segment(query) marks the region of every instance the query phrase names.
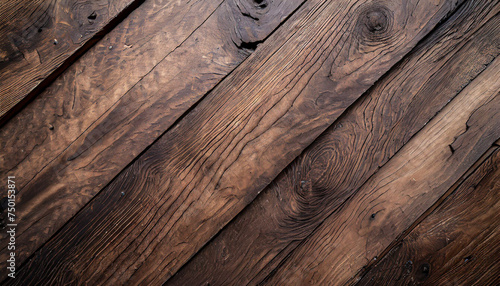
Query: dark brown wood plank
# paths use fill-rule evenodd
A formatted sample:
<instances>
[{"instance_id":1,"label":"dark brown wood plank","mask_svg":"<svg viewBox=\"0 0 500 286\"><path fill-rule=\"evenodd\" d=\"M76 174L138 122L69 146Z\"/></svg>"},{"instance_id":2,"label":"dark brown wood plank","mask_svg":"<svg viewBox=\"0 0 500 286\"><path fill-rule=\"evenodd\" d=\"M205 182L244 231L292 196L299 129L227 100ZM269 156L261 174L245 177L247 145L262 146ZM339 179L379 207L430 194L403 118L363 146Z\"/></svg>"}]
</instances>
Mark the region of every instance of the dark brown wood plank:
<instances>
[{"instance_id":1,"label":"dark brown wood plank","mask_svg":"<svg viewBox=\"0 0 500 286\"><path fill-rule=\"evenodd\" d=\"M209 239L247 204L289 163L384 73L405 55L440 21L456 8L457 3L446 1L409 1L402 5L392 2L376 5L366 1L328 1L315 0L308 2L251 56L217 87L195 108L122 173L73 219L23 267L14 283L27 284L35 277L49 279L95 284L107 283L158 284L166 280ZM371 13L378 17L373 21L369 20Z\"/></svg>"},{"instance_id":2,"label":"dark brown wood plank","mask_svg":"<svg viewBox=\"0 0 500 286\"><path fill-rule=\"evenodd\" d=\"M490 65L417 134L390 160L375 174L336 212L330 216L302 243L293 252L263 284L268 285L294 284L313 285L333 283L341 285L345 283L372 260L376 260L382 251L442 196L491 146L500 136L500 112L500 83L496 80L500 75L500 58L497 57Z\"/></svg>"},{"instance_id":3,"label":"dark brown wood plank","mask_svg":"<svg viewBox=\"0 0 500 286\"><path fill-rule=\"evenodd\" d=\"M35 96L76 59L139 5L144 0L101 0L97 1L79 0L64 1L60 0L37 0L33 1L21 0L0 2L0 68L0 126L29 100Z\"/></svg>"},{"instance_id":4,"label":"dark brown wood plank","mask_svg":"<svg viewBox=\"0 0 500 286\"><path fill-rule=\"evenodd\" d=\"M7 152L1 155L1 175L15 174L20 193L17 199L19 225L17 238L19 243L18 258L20 262L30 255L139 154L170 126L200 98L252 53L252 46L264 39L301 4L303 0L257 4L252 1L231 1L220 2L208 1L186 2L146 2L84 57L46 92L1 130L2 146ZM8 235L1 232L2 260L7 254Z\"/></svg>"},{"instance_id":5,"label":"dark brown wood plank","mask_svg":"<svg viewBox=\"0 0 500 286\"><path fill-rule=\"evenodd\" d=\"M283 259L329 215L345 202L361 185L381 167L445 105L488 65L500 52L500 4L489 1L467 2L449 19L435 31L361 99L357 102L264 190L257 199L223 230L173 277L166 285L202 285L206 283L217 285L256 284L272 271Z\"/></svg>"},{"instance_id":6,"label":"dark brown wood plank","mask_svg":"<svg viewBox=\"0 0 500 286\"><path fill-rule=\"evenodd\" d=\"M498 285L500 281L500 265L498 261L500 254L500 154L497 146L496 151L440 205L414 229L362 278L357 285Z\"/></svg>"}]
</instances>

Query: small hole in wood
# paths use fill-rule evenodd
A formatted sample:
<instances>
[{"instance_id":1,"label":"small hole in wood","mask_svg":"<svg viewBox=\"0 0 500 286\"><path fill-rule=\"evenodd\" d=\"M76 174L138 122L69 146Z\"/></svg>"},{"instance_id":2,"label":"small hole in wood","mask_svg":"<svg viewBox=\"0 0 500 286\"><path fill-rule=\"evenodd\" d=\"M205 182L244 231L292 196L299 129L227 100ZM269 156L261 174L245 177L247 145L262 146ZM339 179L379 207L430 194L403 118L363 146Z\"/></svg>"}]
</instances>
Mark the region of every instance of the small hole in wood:
<instances>
[{"instance_id":1,"label":"small hole in wood","mask_svg":"<svg viewBox=\"0 0 500 286\"><path fill-rule=\"evenodd\" d=\"M96 12L94 10L88 17L89 20L95 20L97 16Z\"/></svg>"},{"instance_id":2,"label":"small hole in wood","mask_svg":"<svg viewBox=\"0 0 500 286\"><path fill-rule=\"evenodd\" d=\"M266 2L268 1L262 0L254 0L255 3L259 5L256 6L261 9L263 9L267 7L267 3Z\"/></svg>"},{"instance_id":3,"label":"small hole in wood","mask_svg":"<svg viewBox=\"0 0 500 286\"><path fill-rule=\"evenodd\" d=\"M423 263L425 264L422 264L420 268L421 272L424 276L428 276L430 272L430 265L427 263Z\"/></svg>"},{"instance_id":4,"label":"small hole in wood","mask_svg":"<svg viewBox=\"0 0 500 286\"><path fill-rule=\"evenodd\" d=\"M54 45L57 45L58 44L58 40L56 39L54 39L53 42Z\"/></svg>"},{"instance_id":5,"label":"small hole in wood","mask_svg":"<svg viewBox=\"0 0 500 286\"><path fill-rule=\"evenodd\" d=\"M41 33L42 32L42 28L39 28L38 31L38 33Z\"/></svg>"}]
</instances>

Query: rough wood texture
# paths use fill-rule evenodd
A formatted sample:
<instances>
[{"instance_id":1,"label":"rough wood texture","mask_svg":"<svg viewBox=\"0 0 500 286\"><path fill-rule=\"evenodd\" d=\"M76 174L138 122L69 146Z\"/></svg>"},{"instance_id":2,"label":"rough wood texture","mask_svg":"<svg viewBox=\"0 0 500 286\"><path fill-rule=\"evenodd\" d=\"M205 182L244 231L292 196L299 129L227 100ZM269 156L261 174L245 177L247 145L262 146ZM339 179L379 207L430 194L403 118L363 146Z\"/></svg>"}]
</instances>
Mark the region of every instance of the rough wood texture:
<instances>
[{"instance_id":1,"label":"rough wood texture","mask_svg":"<svg viewBox=\"0 0 500 286\"><path fill-rule=\"evenodd\" d=\"M268 274L306 237L330 214L352 195L367 179L381 167L452 98L490 63L500 53L500 4L492 1L476 1L464 4L454 15L413 51L402 63L397 66L366 95L356 103L281 174L257 199L223 230L169 281L166 285L229 285L256 284Z\"/></svg>"},{"instance_id":2,"label":"rough wood texture","mask_svg":"<svg viewBox=\"0 0 500 286\"><path fill-rule=\"evenodd\" d=\"M363 185L340 209L325 220L279 267L275 273L266 279L265 285L313 285L329 283L344 284L368 262L374 259L402 232L407 228L463 175L500 136L500 112L500 82L494 80L500 77L500 58L496 58L489 66L416 135L382 168Z\"/></svg>"},{"instance_id":3,"label":"rough wood texture","mask_svg":"<svg viewBox=\"0 0 500 286\"><path fill-rule=\"evenodd\" d=\"M254 45L265 38L301 4L302 0L270 3L238 0L222 2L207 1L166 4L146 2L94 49L84 57L43 95L1 131L1 137L8 139L0 144L8 152L2 155L2 174L15 174L19 178L18 216L23 222L19 227L19 260L23 260L44 242L140 153L175 122L179 117L241 62L251 54ZM7 234L1 233L2 259L6 256ZM26 148L18 152L21 140L27 140ZM126 77L122 75L127 68L132 70ZM30 115L42 122L31 122ZM93 73L100 75L88 82ZM170 23L170 28L165 28L160 24ZM26 130L18 127L28 125Z\"/></svg>"},{"instance_id":4,"label":"rough wood texture","mask_svg":"<svg viewBox=\"0 0 500 286\"><path fill-rule=\"evenodd\" d=\"M414 229L373 268L361 279L357 285L498 285L500 281L500 265L498 261L500 253L500 154L496 146L496 151L437 208Z\"/></svg>"},{"instance_id":5,"label":"rough wood texture","mask_svg":"<svg viewBox=\"0 0 500 286\"><path fill-rule=\"evenodd\" d=\"M123 172L71 221L22 268L17 279L9 282L27 285L34 277L93 284L110 283L161 283L169 277L211 237L249 202L292 160L323 131L356 99L405 54L442 19L455 8L457 3L448 1L408 1L402 6L398 3L373 3L366 1L317 1L306 2L301 11L288 21L246 61L193 110ZM367 17L372 12L376 17Z\"/></svg>"},{"instance_id":6,"label":"rough wood texture","mask_svg":"<svg viewBox=\"0 0 500 286\"><path fill-rule=\"evenodd\" d=\"M97 1L79 0L71 0L67 1L59 0L48 1L44 0L13 0L0 2L0 61L0 126L26 102L38 93L65 68L94 43L140 4L143 0L101 0Z\"/></svg>"}]
</instances>

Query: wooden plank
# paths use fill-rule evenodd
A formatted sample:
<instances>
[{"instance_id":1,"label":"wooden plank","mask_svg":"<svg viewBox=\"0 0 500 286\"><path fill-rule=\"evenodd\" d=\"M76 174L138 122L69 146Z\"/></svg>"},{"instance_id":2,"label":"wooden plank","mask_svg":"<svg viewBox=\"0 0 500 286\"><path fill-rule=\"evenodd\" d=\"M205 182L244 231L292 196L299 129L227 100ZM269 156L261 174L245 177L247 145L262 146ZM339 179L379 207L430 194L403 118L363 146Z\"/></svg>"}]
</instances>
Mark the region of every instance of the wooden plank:
<instances>
[{"instance_id":1,"label":"wooden plank","mask_svg":"<svg viewBox=\"0 0 500 286\"><path fill-rule=\"evenodd\" d=\"M373 260L401 233L406 229L460 178L500 136L500 112L500 83L496 80L500 75L500 58L496 58L487 68L454 99L423 129L418 133L382 168L363 185L340 209L325 220L289 257L264 283L268 285L280 285L285 282L289 285L314 285L331 283L344 284L369 262Z\"/></svg>"},{"instance_id":2,"label":"wooden plank","mask_svg":"<svg viewBox=\"0 0 500 286\"><path fill-rule=\"evenodd\" d=\"M412 51L407 58L374 86L361 100L357 102L273 181L248 208L241 213L173 277L168 281L166 285L202 285L207 282L213 285L256 284L263 280L283 259L329 215L351 196L446 104L454 97L500 53L500 3L489 1L476 1L464 4L448 21L443 24Z\"/></svg>"},{"instance_id":3,"label":"wooden plank","mask_svg":"<svg viewBox=\"0 0 500 286\"><path fill-rule=\"evenodd\" d=\"M497 285L500 281L500 264L496 263L500 254L500 152L496 146L496 151L469 177L436 209L415 228L374 267L359 281L358 285L419 285L423 283L430 285Z\"/></svg>"},{"instance_id":4,"label":"wooden plank","mask_svg":"<svg viewBox=\"0 0 500 286\"><path fill-rule=\"evenodd\" d=\"M66 68L97 41L143 2L142 0L112 0L84 1L80 0L64 1L59 0L51 1L36 0L34 1L17 0L13 1L1 1L0 6L0 69L0 126L23 105L37 94L52 81Z\"/></svg>"},{"instance_id":5,"label":"wooden plank","mask_svg":"<svg viewBox=\"0 0 500 286\"><path fill-rule=\"evenodd\" d=\"M428 1L409 1L404 6L394 3L372 5L367 1L331 1L315 0L308 2L246 61L187 115L123 172L72 220L24 266L14 283L26 283L36 277L65 280L78 279L83 283L96 284L131 283L158 284L166 280L209 239L247 204L289 163L384 73L414 47L435 25L456 8L457 3Z\"/></svg>"},{"instance_id":6,"label":"wooden plank","mask_svg":"<svg viewBox=\"0 0 500 286\"><path fill-rule=\"evenodd\" d=\"M21 262L30 255L151 143L164 132L188 109L250 54L249 46L265 38L301 4L303 0L256 4L252 2L228 1L167 2L163 4L156 1L146 2L91 51L87 54L43 95L29 106L0 131L2 149L7 151L1 157L1 175L15 175L20 192L17 198L18 219L23 221L18 228L18 258ZM0 260L7 259L7 233L0 233L1 247ZM126 69L128 76L122 76Z\"/></svg>"}]
</instances>

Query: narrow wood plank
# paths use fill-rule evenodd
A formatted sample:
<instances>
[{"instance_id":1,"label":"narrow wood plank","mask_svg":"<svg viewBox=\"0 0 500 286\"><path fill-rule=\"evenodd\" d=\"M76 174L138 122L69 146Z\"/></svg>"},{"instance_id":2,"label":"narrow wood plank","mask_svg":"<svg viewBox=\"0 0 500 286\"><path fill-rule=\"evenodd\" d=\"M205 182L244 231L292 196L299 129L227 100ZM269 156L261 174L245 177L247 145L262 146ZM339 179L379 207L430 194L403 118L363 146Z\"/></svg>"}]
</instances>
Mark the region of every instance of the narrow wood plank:
<instances>
[{"instance_id":1,"label":"narrow wood plank","mask_svg":"<svg viewBox=\"0 0 500 286\"><path fill-rule=\"evenodd\" d=\"M286 281L286 285L313 285L333 283L344 284L370 261L374 259L401 233L407 228L463 175L500 136L500 112L500 84L497 80L500 75L500 58L496 58L489 66L436 116L422 131L418 133L350 199L335 213L326 219L289 257L264 284L271 285L280 285Z\"/></svg>"},{"instance_id":2,"label":"narrow wood plank","mask_svg":"<svg viewBox=\"0 0 500 286\"><path fill-rule=\"evenodd\" d=\"M140 4L144 0L101 0L97 1L79 0L65 1L59 0L51 1L37 0L33 1L19 0L12 1L1 1L0 6L0 69L0 126L26 102L37 94L53 80L79 56L87 50L100 38L107 33Z\"/></svg>"},{"instance_id":3,"label":"narrow wood plank","mask_svg":"<svg viewBox=\"0 0 500 286\"><path fill-rule=\"evenodd\" d=\"M446 22L422 43L399 65L380 81L358 102L354 105L266 188L257 199L223 230L173 277L166 285L202 285L206 283L214 285L256 284L268 275L306 237L329 215L345 201L382 166L450 100L454 97L500 53L500 4L487 0L466 3Z\"/></svg>"},{"instance_id":4,"label":"narrow wood plank","mask_svg":"<svg viewBox=\"0 0 500 286\"><path fill-rule=\"evenodd\" d=\"M500 153L498 149L436 209L413 230L362 278L357 285L498 285L500 277L500 265L498 261L500 250Z\"/></svg>"},{"instance_id":5,"label":"narrow wood plank","mask_svg":"<svg viewBox=\"0 0 500 286\"><path fill-rule=\"evenodd\" d=\"M289 163L384 73L414 47L435 25L456 8L457 3L446 1L409 1L402 6L393 2L376 4L366 1L332 1L314 0L309 1L246 61L191 112L123 172L71 221L23 267L14 283L27 283L37 277L67 281L80 278L82 283L97 284L129 283L158 284L166 280L209 239L247 204ZM375 13L375 21L369 21L371 13Z\"/></svg>"},{"instance_id":6,"label":"narrow wood plank","mask_svg":"<svg viewBox=\"0 0 500 286\"><path fill-rule=\"evenodd\" d=\"M175 122L179 117L241 62L251 54L254 43L264 39L301 4L303 0L269 3L237 0L222 2L179 2L175 4L145 3L106 39L65 74L42 98L31 105L0 133L5 140L2 144L7 153L2 155L2 175L15 174L21 192L17 198L18 218L24 222L19 226L17 239L19 243L18 258L20 262L30 255L140 153ZM0 260L7 257L8 235L0 233L2 250ZM132 69L130 75L123 77L125 69ZM160 24L169 25L170 29L166 29ZM27 140L27 144L21 145L22 140ZM173 39L165 39L167 34Z\"/></svg>"}]
</instances>

